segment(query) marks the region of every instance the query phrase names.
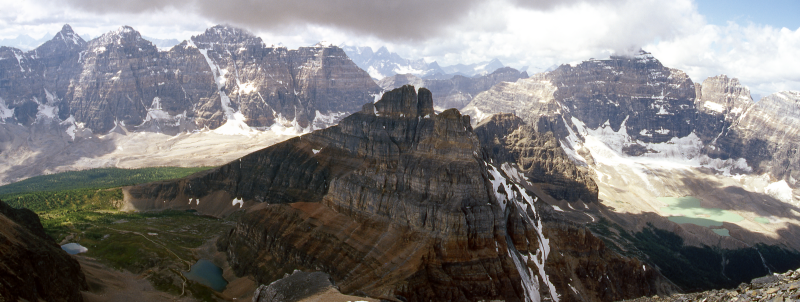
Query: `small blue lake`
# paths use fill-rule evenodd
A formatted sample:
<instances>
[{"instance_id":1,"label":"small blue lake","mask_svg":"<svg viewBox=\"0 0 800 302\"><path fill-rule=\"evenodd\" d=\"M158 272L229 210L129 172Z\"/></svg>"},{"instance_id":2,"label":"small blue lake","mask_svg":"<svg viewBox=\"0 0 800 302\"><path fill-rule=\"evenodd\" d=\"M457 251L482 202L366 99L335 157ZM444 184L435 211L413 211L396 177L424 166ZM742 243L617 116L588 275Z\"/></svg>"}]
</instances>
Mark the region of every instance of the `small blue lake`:
<instances>
[{"instance_id":1,"label":"small blue lake","mask_svg":"<svg viewBox=\"0 0 800 302\"><path fill-rule=\"evenodd\" d=\"M73 255L86 252L89 250L87 248L77 243L69 243L61 246L61 248L67 252L68 254Z\"/></svg>"},{"instance_id":2,"label":"small blue lake","mask_svg":"<svg viewBox=\"0 0 800 302\"><path fill-rule=\"evenodd\" d=\"M227 281L222 276L223 270L210 261L205 259L201 259L191 266L190 272L184 272L183 274L187 279L198 282L211 288L218 292L222 292L227 285Z\"/></svg>"}]
</instances>

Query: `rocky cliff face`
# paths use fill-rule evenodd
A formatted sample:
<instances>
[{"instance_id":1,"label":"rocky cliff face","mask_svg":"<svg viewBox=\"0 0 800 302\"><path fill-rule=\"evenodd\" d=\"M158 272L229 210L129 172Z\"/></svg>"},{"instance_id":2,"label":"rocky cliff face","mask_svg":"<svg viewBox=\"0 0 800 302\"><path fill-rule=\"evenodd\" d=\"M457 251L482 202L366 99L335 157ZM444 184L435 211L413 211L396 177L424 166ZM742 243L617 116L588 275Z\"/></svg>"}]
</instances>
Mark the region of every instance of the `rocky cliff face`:
<instances>
[{"instance_id":1,"label":"rocky cliff face","mask_svg":"<svg viewBox=\"0 0 800 302\"><path fill-rule=\"evenodd\" d=\"M722 76L707 79L702 85L693 83L683 72L665 67L648 53L643 52L633 57L612 57L606 60L590 60L574 66L564 65L554 70L512 83L502 83L481 94L464 108L464 112L482 119L493 113L508 112L515 113L540 132L552 131L573 159L580 164L593 164L594 160L585 147L587 136L594 136L603 143L626 156L654 158L678 158L697 161L720 171L761 174L768 171L777 179L797 178L788 172L791 168L773 168L788 164L795 158L790 141L782 138L785 133L792 133L797 126L789 120L796 119L792 110L777 111L780 105L791 109L792 103L771 105L776 99L793 99L789 96L766 98L767 102L754 104L750 98L749 90L733 78ZM788 126L783 130L776 130L776 119ZM745 129L769 129L758 133ZM781 154L777 160L772 159L775 152ZM785 150L779 150L778 145L787 146ZM750 116L751 107L757 113ZM759 128L755 124L766 125Z\"/></svg>"},{"instance_id":2,"label":"rocky cliff face","mask_svg":"<svg viewBox=\"0 0 800 302\"><path fill-rule=\"evenodd\" d=\"M215 215L223 215L244 206L248 208L230 234L218 242L218 246L227 252L232 265L239 274L252 274L260 283L269 283L298 268L323 271L329 274L343 293L363 293L376 298L413 301L432 300L469 301L491 299L538 301L542 296L561 301L605 301L656 293L664 280L653 270L644 270L640 262L619 256L580 226L569 224L533 193L534 189L517 170L504 168L484 150L468 119L454 109L435 115L431 91L405 86L384 94L380 101L364 105L362 110L344 119L336 126L298 137L244 157L222 167L177 181L155 183L129 188L127 200L131 207L139 209L188 208ZM636 279L637 286L621 286Z\"/></svg>"},{"instance_id":3,"label":"rocky cliff face","mask_svg":"<svg viewBox=\"0 0 800 302\"><path fill-rule=\"evenodd\" d=\"M6 301L16 301L20 300L35 301L83 301L80 290L89 290L84 275L78 262L72 258L55 243L52 238L46 235L37 215L28 209L14 209L0 200L0 252L3 256L0 260L0 298Z\"/></svg>"},{"instance_id":4,"label":"rocky cliff face","mask_svg":"<svg viewBox=\"0 0 800 302\"><path fill-rule=\"evenodd\" d=\"M385 90L391 90L406 85L412 85L418 87L426 87L433 93L435 102L435 107L443 110L450 108L460 109L467 105L476 95L491 88L495 85L502 82L514 82L519 79L528 77L527 72L520 72L515 69L508 67L504 67L496 70L492 73L473 77L467 77L458 75L445 79L423 79L410 74L400 74L384 78L377 83Z\"/></svg>"},{"instance_id":5,"label":"rocky cliff face","mask_svg":"<svg viewBox=\"0 0 800 302\"><path fill-rule=\"evenodd\" d=\"M564 65L553 71L537 75L529 79L494 87L492 91L475 100L465 108L465 113L476 114L480 119L490 113L503 112L515 113L531 124L545 126L542 130L552 130L562 139L568 135L566 128L574 124L573 119L590 129L596 129L607 123L615 132L624 127L631 139L631 146L626 153L633 154L646 151L639 147L632 147L639 141L643 143L659 143L668 141L674 137L685 137L700 127L710 127L697 125L694 107L695 88L693 82L681 71L667 68L649 54L643 52L633 57L613 56L609 59L584 61L576 66Z\"/></svg>"},{"instance_id":6,"label":"rocky cliff face","mask_svg":"<svg viewBox=\"0 0 800 302\"><path fill-rule=\"evenodd\" d=\"M540 186L549 195L557 199L566 200L570 202L582 201L586 203L597 202L598 187L585 170L577 167L563 150L552 132L537 132L520 118L512 114L496 114L478 124L474 131L480 140L483 147L489 152L491 157L502 163L506 163L514 167L524 174L534 184Z\"/></svg>"},{"instance_id":7,"label":"rocky cliff face","mask_svg":"<svg viewBox=\"0 0 800 302\"><path fill-rule=\"evenodd\" d=\"M708 78L701 84L695 83L696 96L695 101L695 106L698 111L714 114L723 114L728 122L737 120L745 110L753 104L749 89L743 85L735 78L730 78L725 75L721 75Z\"/></svg>"},{"instance_id":8,"label":"rocky cliff face","mask_svg":"<svg viewBox=\"0 0 800 302\"><path fill-rule=\"evenodd\" d=\"M800 153L798 153L800 138L800 92L787 91L772 94L763 98L757 103L745 103L745 105L726 107L729 112L735 112L733 124L709 147L709 152L732 158L745 158L754 169L755 173L766 173L783 184L778 185L782 188L782 193L776 193L776 198L797 205L800 201L800 182ZM793 194L789 186L796 188Z\"/></svg>"},{"instance_id":9,"label":"rocky cliff face","mask_svg":"<svg viewBox=\"0 0 800 302\"><path fill-rule=\"evenodd\" d=\"M48 117L68 127L85 127L96 133L106 133L117 127L174 134L204 127L214 129L230 122L233 130L245 130L249 127L266 128L277 124L281 127L297 126L298 130L321 128L332 124L345 115L358 110L363 103L373 99L379 89L365 72L352 63L341 49L322 45L291 50L266 46L260 39L242 30L226 26L216 26L166 51L161 51L132 28L124 26L88 42L84 41L66 25L52 40L29 52L8 48L0 49L0 96L3 121L30 125L40 117Z\"/></svg>"}]
</instances>

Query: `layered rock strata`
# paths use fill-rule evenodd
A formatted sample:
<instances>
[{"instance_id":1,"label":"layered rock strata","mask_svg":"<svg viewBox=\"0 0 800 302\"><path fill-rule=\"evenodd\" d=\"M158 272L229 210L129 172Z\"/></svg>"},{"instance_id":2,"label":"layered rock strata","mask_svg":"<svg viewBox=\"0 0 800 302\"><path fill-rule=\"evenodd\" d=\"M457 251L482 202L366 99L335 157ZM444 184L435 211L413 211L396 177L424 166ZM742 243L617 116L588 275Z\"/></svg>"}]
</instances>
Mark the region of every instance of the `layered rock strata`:
<instances>
[{"instance_id":1,"label":"layered rock strata","mask_svg":"<svg viewBox=\"0 0 800 302\"><path fill-rule=\"evenodd\" d=\"M338 125L292 139L244 157L227 165L180 180L142 185L126 189L127 201L135 209L193 208L208 214L223 215L243 207L247 208L234 229L217 246L227 252L231 264L238 274L249 274L265 285L296 269L325 271L344 293L360 293L377 298L402 301L442 300L465 301L500 299L511 301L536 301L545 297L561 301L604 301L657 293L664 280L655 270L646 270L640 261L619 256L583 228L565 222L532 192L534 188L516 171L505 169L482 148L468 118L454 109L435 114L430 90L405 86L384 94L380 101L364 105L362 110L342 120ZM635 281L636 286L623 286L624 282Z\"/></svg>"},{"instance_id":2,"label":"layered rock strata","mask_svg":"<svg viewBox=\"0 0 800 302\"><path fill-rule=\"evenodd\" d=\"M214 129L231 122L229 131L250 127L263 128L275 125L305 129L322 128L332 124L345 115L358 110L362 104L373 99L380 90L367 73L356 66L339 47L318 45L291 50L282 47L269 47L259 38L243 30L227 26L216 26L166 51L161 51L132 28L124 26L86 43L67 24L52 40L29 52L6 47L0 48L0 116L2 122L29 125L43 118L55 119L67 127L84 127L96 133L107 133L117 127L174 134L206 127Z\"/></svg>"},{"instance_id":3,"label":"layered rock strata","mask_svg":"<svg viewBox=\"0 0 800 302\"><path fill-rule=\"evenodd\" d=\"M0 264L0 300L7 301L25 300L30 301L84 301L80 290L89 290L79 263L58 246L55 241L46 234L36 214L26 209L15 209L0 201Z\"/></svg>"},{"instance_id":4,"label":"layered rock strata","mask_svg":"<svg viewBox=\"0 0 800 302\"><path fill-rule=\"evenodd\" d=\"M552 132L538 133L520 118L512 114L496 114L481 122L475 127L475 132L485 150L495 159L502 163L507 163L519 170L535 185L540 186L549 195L557 199L566 200L570 202L582 201L586 203L596 203L598 191L597 185L584 169L577 167L563 150Z\"/></svg>"}]
</instances>

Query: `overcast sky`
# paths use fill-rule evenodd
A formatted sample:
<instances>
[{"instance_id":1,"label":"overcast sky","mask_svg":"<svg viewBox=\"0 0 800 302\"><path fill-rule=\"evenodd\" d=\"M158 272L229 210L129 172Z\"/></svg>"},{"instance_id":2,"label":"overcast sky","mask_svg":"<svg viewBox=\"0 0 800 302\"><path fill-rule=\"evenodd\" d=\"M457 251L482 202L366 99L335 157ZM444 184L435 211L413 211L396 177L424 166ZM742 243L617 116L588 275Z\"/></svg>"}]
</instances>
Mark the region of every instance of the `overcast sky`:
<instances>
[{"instance_id":1,"label":"overcast sky","mask_svg":"<svg viewBox=\"0 0 800 302\"><path fill-rule=\"evenodd\" d=\"M684 70L697 82L714 75L723 74L738 78L759 96L782 90L800 90L800 0L775 1L663 0L373 0L266 0L262 1L242 0L139 0L135 1L91 0L0 0L0 38L12 38L24 33L36 38L57 32L63 24L70 24L79 35L94 37L123 25L130 25L146 36L184 40L216 24L225 23L245 28L263 38L266 44L283 44L291 48L310 45L323 40L337 45L384 46L406 58L437 61L442 65L479 62L496 58L513 67L530 66L529 72L545 69L552 65L605 57L642 48L651 52L667 66Z\"/></svg>"}]
</instances>

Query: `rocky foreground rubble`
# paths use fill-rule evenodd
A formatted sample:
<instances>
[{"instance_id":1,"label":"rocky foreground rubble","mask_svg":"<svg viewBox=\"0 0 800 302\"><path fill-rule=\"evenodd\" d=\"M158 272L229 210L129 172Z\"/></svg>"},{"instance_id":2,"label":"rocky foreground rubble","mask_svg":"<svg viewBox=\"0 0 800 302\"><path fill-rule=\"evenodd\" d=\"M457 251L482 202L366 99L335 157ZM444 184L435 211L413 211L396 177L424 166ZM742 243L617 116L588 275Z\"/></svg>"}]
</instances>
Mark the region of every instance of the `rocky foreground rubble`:
<instances>
[{"instance_id":1,"label":"rocky foreground rubble","mask_svg":"<svg viewBox=\"0 0 800 302\"><path fill-rule=\"evenodd\" d=\"M776 274L758 278L752 280L750 284L743 283L734 289L713 290L699 293L681 294L677 294L666 297L652 296L654 297L645 297L632 300L624 300L634 302L657 301L661 302L666 301L702 301L706 302L723 301L760 301L779 302L800 301L800 269L795 271L791 270L782 274Z\"/></svg>"}]
</instances>

